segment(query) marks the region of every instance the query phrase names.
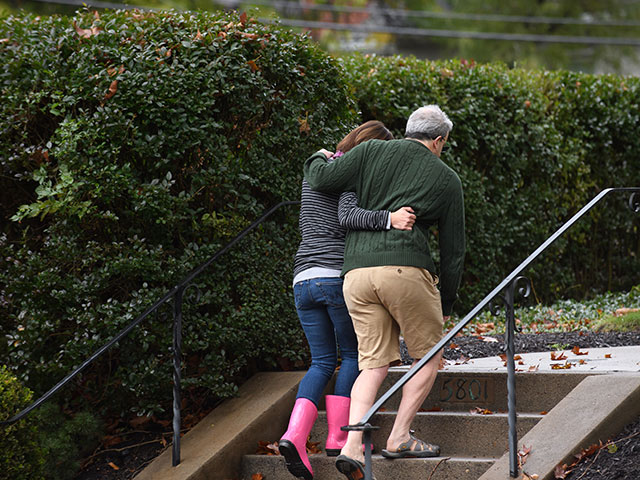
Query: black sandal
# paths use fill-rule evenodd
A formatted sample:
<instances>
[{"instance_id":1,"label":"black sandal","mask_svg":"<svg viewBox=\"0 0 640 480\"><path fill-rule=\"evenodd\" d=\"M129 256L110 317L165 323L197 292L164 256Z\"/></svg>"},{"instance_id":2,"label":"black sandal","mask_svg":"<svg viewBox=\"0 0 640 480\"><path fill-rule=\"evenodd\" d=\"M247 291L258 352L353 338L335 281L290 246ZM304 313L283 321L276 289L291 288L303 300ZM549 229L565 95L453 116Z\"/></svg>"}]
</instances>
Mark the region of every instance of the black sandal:
<instances>
[{"instance_id":1,"label":"black sandal","mask_svg":"<svg viewBox=\"0 0 640 480\"><path fill-rule=\"evenodd\" d=\"M440 455L440 447L436 445L426 443L410 434L410 440L401 443L395 451L384 449L381 452L382 456L389 458L417 458L436 457Z\"/></svg>"},{"instance_id":2,"label":"black sandal","mask_svg":"<svg viewBox=\"0 0 640 480\"><path fill-rule=\"evenodd\" d=\"M336 460L336 467L340 472L346 476L348 480L362 480L364 477L364 465L360 462L345 455L339 455Z\"/></svg>"}]
</instances>

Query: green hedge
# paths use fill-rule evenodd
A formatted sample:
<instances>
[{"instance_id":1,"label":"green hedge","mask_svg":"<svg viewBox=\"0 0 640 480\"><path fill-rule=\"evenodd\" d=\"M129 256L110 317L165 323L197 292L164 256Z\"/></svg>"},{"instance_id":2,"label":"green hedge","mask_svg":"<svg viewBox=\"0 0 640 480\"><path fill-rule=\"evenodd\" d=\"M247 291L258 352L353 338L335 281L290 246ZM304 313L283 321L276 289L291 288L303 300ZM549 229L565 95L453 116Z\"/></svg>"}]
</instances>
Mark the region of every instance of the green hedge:
<instances>
[{"instance_id":1,"label":"green hedge","mask_svg":"<svg viewBox=\"0 0 640 480\"><path fill-rule=\"evenodd\" d=\"M299 197L302 160L321 146L330 148L353 124L376 117L401 135L409 113L420 105L439 102L455 123L448 152L443 157L460 173L466 194L468 253L458 312L465 313L550 234L603 187L639 184L639 79L510 69L498 64L478 65L464 61L426 62L410 58L355 57L339 62L323 53L307 39L279 27L260 25L242 14L83 12L72 18L12 17L0 22L0 257L0 330L9 342L0 342L0 355L37 394L50 387L271 205ZM292 260L298 241L296 207L279 212L197 281L184 312L184 394L222 398L233 395L240 381L255 370L305 365L305 342L294 311L290 285ZM542 301L635 285L640 268L639 219L624 208L625 197L617 196L597 209L530 270L536 294ZM85 374L61 398L64 402L90 401L96 410L159 412L169 404L171 383L171 307L170 303Z\"/></svg>"},{"instance_id":2,"label":"green hedge","mask_svg":"<svg viewBox=\"0 0 640 480\"><path fill-rule=\"evenodd\" d=\"M428 103L439 103L455 123L447 150L443 156L460 174L465 189L468 250L458 312L464 313L487 294L552 233L605 187L640 186L640 80L634 77L600 76L566 72L527 71L498 64L477 65L465 60L430 62L398 57L354 56L345 60L345 71L364 121L374 118L384 122L402 136L407 117L415 108ZM638 283L637 273L640 269L640 219L623 206L629 197L618 194L595 209L527 271L539 300L550 301L563 297L578 297L607 290L626 289Z\"/></svg>"},{"instance_id":3,"label":"green hedge","mask_svg":"<svg viewBox=\"0 0 640 480\"><path fill-rule=\"evenodd\" d=\"M32 418L15 423L9 427L4 426L0 427L0 478L19 480L43 480L44 455L38 443L38 432ZM10 418L27 405L32 400L32 392L20 384L16 378L11 375L6 366L0 365L0 421L4 421Z\"/></svg>"},{"instance_id":4,"label":"green hedge","mask_svg":"<svg viewBox=\"0 0 640 480\"><path fill-rule=\"evenodd\" d=\"M0 355L38 393L50 387L273 204L300 197L301 162L312 150L337 141L355 120L355 108L336 62L305 38L277 26L263 26L242 14L144 13L122 11L96 14L86 11L73 18L18 16L0 22L0 138L0 225L0 328L10 342L0 342ZM293 255L298 245L297 206L283 209L195 282L202 295L189 288L184 315L185 397L205 391L212 399L234 395L239 380L256 370L305 363L305 343L294 309L290 286ZM171 399L171 304L140 326L75 383L84 399L115 411L160 412ZM62 398L81 398L70 387Z\"/></svg>"}]
</instances>

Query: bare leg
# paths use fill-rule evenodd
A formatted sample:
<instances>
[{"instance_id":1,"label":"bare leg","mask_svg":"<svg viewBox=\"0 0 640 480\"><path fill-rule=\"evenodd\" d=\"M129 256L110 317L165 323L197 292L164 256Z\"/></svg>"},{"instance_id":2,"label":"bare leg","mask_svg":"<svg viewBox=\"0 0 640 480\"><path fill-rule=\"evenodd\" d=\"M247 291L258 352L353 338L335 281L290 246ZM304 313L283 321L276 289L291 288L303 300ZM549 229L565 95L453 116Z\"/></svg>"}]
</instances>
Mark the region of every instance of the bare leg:
<instances>
[{"instance_id":1,"label":"bare leg","mask_svg":"<svg viewBox=\"0 0 640 480\"><path fill-rule=\"evenodd\" d=\"M388 366L372 369L364 369L357 378L351 392L351 402L349 418L349 424L354 424L358 423L374 403L377 392L388 372ZM363 433L360 431L349 431L346 443L342 449L341 454L360 461L364 463L364 457L362 447L362 439Z\"/></svg>"},{"instance_id":2,"label":"bare leg","mask_svg":"<svg viewBox=\"0 0 640 480\"><path fill-rule=\"evenodd\" d=\"M402 398L393 427L387 442L387 449L392 451L397 449L400 444L409 440L409 432L411 424L416 414L428 395L434 383L440 363L442 352L439 352L436 356L429 361L426 365L407 382L403 388ZM417 364L416 360L413 365Z\"/></svg>"}]
</instances>

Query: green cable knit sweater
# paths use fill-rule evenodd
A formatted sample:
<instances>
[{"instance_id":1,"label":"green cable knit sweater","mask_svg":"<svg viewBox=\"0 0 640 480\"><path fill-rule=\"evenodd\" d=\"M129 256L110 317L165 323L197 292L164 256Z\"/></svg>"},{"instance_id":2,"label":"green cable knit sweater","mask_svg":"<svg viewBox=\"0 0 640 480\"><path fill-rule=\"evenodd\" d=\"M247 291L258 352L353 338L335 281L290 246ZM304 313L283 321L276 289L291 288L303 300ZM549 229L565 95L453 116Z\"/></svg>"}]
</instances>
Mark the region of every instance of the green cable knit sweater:
<instances>
[{"instance_id":1,"label":"green cable knit sweater","mask_svg":"<svg viewBox=\"0 0 640 480\"><path fill-rule=\"evenodd\" d=\"M426 269L433 273L437 271L427 243L430 226L437 227L440 252L440 289L444 315L449 315L456 299L462 273L465 249L464 218L464 204L461 183L456 173L422 144L413 140L404 139L390 141L372 140L359 145L332 163L328 163L323 153L316 153L304 163L304 176L312 189L330 193L346 191L353 191L357 193L359 207L369 210L385 210L394 211L404 206L412 206L417 218L412 231L405 231L393 229L386 231L349 231L346 240L343 274L353 269L375 266L394 265L414 266Z\"/></svg>"}]
</instances>

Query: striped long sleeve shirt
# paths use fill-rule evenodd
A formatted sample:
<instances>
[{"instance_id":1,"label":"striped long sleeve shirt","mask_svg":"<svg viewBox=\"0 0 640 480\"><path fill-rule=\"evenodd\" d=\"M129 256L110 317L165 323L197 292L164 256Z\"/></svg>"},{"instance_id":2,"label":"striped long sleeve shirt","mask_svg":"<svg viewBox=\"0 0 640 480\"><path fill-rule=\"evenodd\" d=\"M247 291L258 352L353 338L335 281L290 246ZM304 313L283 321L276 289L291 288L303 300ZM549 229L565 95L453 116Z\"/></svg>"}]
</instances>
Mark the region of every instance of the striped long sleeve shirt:
<instances>
[{"instance_id":1,"label":"striped long sleeve shirt","mask_svg":"<svg viewBox=\"0 0 640 480\"><path fill-rule=\"evenodd\" d=\"M339 276L342 269L346 234L347 230L385 230L390 228L390 212L385 210L375 211L369 211L358 207L356 194L352 192L334 193L323 193L312 190L306 180L303 180L302 187L299 226L302 238L294 262L294 283L301 280L323 276Z\"/></svg>"}]
</instances>

